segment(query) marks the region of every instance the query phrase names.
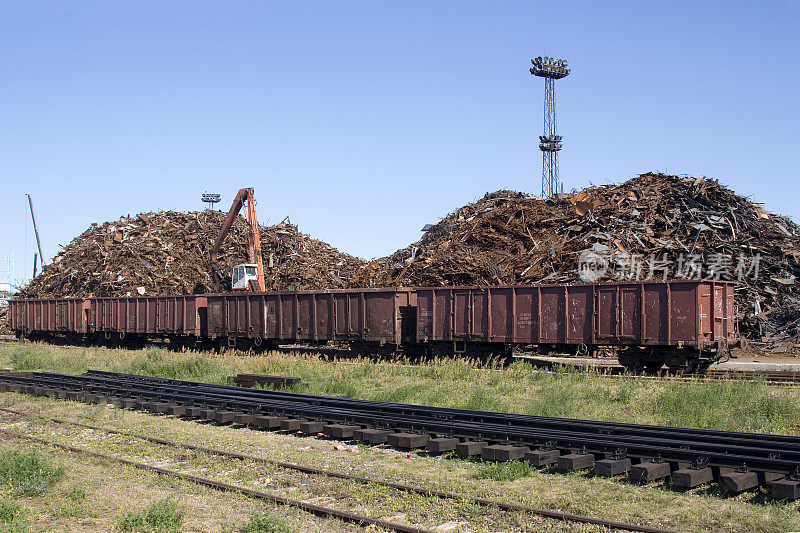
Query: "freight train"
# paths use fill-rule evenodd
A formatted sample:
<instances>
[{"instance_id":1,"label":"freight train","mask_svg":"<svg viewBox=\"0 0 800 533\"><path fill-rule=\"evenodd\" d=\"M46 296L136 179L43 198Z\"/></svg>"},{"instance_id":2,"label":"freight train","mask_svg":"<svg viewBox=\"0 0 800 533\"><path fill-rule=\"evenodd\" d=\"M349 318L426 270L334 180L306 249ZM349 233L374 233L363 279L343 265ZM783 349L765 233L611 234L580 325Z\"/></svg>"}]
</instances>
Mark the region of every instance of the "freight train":
<instances>
[{"instance_id":1,"label":"freight train","mask_svg":"<svg viewBox=\"0 0 800 533\"><path fill-rule=\"evenodd\" d=\"M626 283L615 282L469 287L389 288L295 291L249 292L195 295L110 298L21 299L10 301L9 324L17 336L58 342L103 344L135 347L158 338L173 345L200 348L259 350L300 343L315 346L344 344L361 353L476 357L510 353L515 350L549 353L591 354L599 350L613 350L622 365L635 372L660 369L664 365L675 371L701 371L725 355L737 341L733 282L679 281Z\"/></svg>"}]
</instances>

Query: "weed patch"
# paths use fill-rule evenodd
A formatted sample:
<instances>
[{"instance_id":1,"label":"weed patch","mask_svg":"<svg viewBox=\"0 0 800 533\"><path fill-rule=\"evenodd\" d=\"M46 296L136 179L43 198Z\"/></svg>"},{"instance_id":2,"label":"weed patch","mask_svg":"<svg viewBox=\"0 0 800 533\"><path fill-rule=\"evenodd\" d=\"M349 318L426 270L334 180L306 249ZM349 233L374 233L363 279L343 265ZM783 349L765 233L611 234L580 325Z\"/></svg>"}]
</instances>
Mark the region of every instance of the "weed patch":
<instances>
[{"instance_id":1,"label":"weed patch","mask_svg":"<svg viewBox=\"0 0 800 533\"><path fill-rule=\"evenodd\" d=\"M24 510L20 504L12 500L4 500L0 502L0 523L7 524L17 520L23 516Z\"/></svg>"},{"instance_id":2,"label":"weed patch","mask_svg":"<svg viewBox=\"0 0 800 533\"><path fill-rule=\"evenodd\" d=\"M66 495L68 500L75 502L80 502L84 500L87 496L87 492L85 488L79 486L75 486L70 488Z\"/></svg>"},{"instance_id":3,"label":"weed patch","mask_svg":"<svg viewBox=\"0 0 800 533\"><path fill-rule=\"evenodd\" d=\"M121 531L128 533L148 533L152 532L167 533L178 532L183 522L183 512L179 507L177 502L171 499L167 499L153 504L140 513L129 513L122 516L119 520L118 525Z\"/></svg>"},{"instance_id":4,"label":"weed patch","mask_svg":"<svg viewBox=\"0 0 800 533\"><path fill-rule=\"evenodd\" d=\"M292 531L282 518L274 516L265 512L259 512L253 514L250 518L249 522L240 529L240 533L289 533Z\"/></svg>"},{"instance_id":5,"label":"weed patch","mask_svg":"<svg viewBox=\"0 0 800 533\"><path fill-rule=\"evenodd\" d=\"M21 452L13 450L0 453L0 484L10 488L13 494L19 496L36 496L44 494L65 475L64 469L53 465L44 457L36 451Z\"/></svg>"},{"instance_id":6,"label":"weed patch","mask_svg":"<svg viewBox=\"0 0 800 533\"><path fill-rule=\"evenodd\" d=\"M477 479L489 479L499 481L512 481L529 475L534 469L528 462L522 461L512 461L508 462L486 462L479 465L474 477Z\"/></svg>"}]
</instances>

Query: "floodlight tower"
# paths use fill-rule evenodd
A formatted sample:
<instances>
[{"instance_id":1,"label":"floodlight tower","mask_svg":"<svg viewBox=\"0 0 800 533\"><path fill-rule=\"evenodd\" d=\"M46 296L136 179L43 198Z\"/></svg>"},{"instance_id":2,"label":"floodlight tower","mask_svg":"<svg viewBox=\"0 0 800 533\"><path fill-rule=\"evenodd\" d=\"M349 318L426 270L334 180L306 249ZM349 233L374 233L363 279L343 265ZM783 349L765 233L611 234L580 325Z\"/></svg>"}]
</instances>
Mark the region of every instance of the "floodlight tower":
<instances>
[{"instance_id":1,"label":"floodlight tower","mask_svg":"<svg viewBox=\"0 0 800 533\"><path fill-rule=\"evenodd\" d=\"M558 152L562 149L562 137L557 134L556 113L556 106L554 80L566 77L571 71L567 68L568 62L565 60L541 56L531 60L534 67L530 69L530 74L545 78L544 125L544 135L539 137L540 141L539 147L543 154L542 187L542 194L543 198L550 198L559 192Z\"/></svg>"},{"instance_id":2,"label":"floodlight tower","mask_svg":"<svg viewBox=\"0 0 800 533\"><path fill-rule=\"evenodd\" d=\"M221 198L221 194L211 193L203 193L201 197L202 201L206 203L209 210L213 210L214 204L220 202Z\"/></svg>"}]
</instances>

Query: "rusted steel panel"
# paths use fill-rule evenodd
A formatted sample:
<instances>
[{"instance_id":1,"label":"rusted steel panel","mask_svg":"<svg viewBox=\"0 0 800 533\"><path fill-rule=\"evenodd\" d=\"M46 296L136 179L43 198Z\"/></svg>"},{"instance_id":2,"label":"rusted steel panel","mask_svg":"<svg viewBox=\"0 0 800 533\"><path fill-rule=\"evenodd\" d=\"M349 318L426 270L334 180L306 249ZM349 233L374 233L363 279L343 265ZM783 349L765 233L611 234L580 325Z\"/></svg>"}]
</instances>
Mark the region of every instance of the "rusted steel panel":
<instances>
[{"instance_id":1,"label":"rusted steel panel","mask_svg":"<svg viewBox=\"0 0 800 533\"><path fill-rule=\"evenodd\" d=\"M567 334L567 343L576 344L591 344L593 336L593 315L594 293L592 286L580 285L575 286L567 286L567 303L566 308L567 312L566 319L567 326L566 330Z\"/></svg>"},{"instance_id":2,"label":"rusted steel panel","mask_svg":"<svg viewBox=\"0 0 800 533\"><path fill-rule=\"evenodd\" d=\"M471 306L471 291L467 290L454 290L452 296L454 300L453 305L453 338L458 339L469 339L471 331L470 330L471 322L470 318L472 313Z\"/></svg>"},{"instance_id":3,"label":"rusted steel panel","mask_svg":"<svg viewBox=\"0 0 800 533\"><path fill-rule=\"evenodd\" d=\"M436 289L433 294L433 340L452 340L452 289Z\"/></svg>"},{"instance_id":4,"label":"rusted steel panel","mask_svg":"<svg viewBox=\"0 0 800 533\"><path fill-rule=\"evenodd\" d=\"M286 294L280 296L279 306L281 327L280 329L281 333L280 338L282 340L293 340L297 338L296 329L297 301L295 294Z\"/></svg>"},{"instance_id":5,"label":"rusted steel panel","mask_svg":"<svg viewBox=\"0 0 800 533\"><path fill-rule=\"evenodd\" d=\"M566 296L564 286L558 285L546 285L540 287L541 334L540 342L548 344L561 344L566 342Z\"/></svg>"},{"instance_id":6,"label":"rusted steel panel","mask_svg":"<svg viewBox=\"0 0 800 533\"><path fill-rule=\"evenodd\" d=\"M642 344L666 344L668 340L668 285L663 283L649 283L644 286L644 315L643 319L644 329Z\"/></svg>"},{"instance_id":7,"label":"rusted steel panel","mask_svg":"<svg viewBox=\"0 0 800 533\"><path fill-rule=\"evenodd\" d=\"M639 338L641 334L641 320L642 296L641 285L619 286L619 296L618 300L619 304L618 317L619 328L618 330L620 339L630 343L635 343Z\"/></svg>"},{"instance_id":8,"label":"rusted steel panel","mask_svg":"<svg viewBox=\"0 0 800 533\"><path fill-rule=\"evenodd\" d=\"M249 337L264 337L265 327L265 305L263 295L251 295L247 297L247 312L248 316L247 333Z\"/></svg>"},{"instance_id":9,"label":"rusted steel panel","mask_svg":"<svg viewBox=\"0 0 800 533\"><path fill-rule=\"evenodd\" d=\"M473 291L471 304L472 308L471 321L471 334L473 339L483 340L487 339L489 333L488 328L489 321L488 318L488 293L485 291Z\"/></svg>"},{"instance_id":10,"label":"rusted steel panel","mask_svg":"<svg viewBox=\"0 0 800 533\"><path fill-rule=\"evenodd\" d=\"M433 331L433 290L421 290L417 292L417 306L416 337L419 342L424 342L432 339Z\"/></svg>"},{"instance_id":11,"label":"rusted steel panel","mask_svg":"<svg viewBox=\"0 0 800 533\"><path fill-rule=\"evenodd\" d=\"M713 321L712 334L714 339L726 339L725 328L725 310L726 306L725 295L725 286L716 283L712 288L712 307L713 313L709 320Z\"/></svg>"},{"instance_id":12,"label":"rusted steel panel","mask_svg":"<svg viewBox=\"0 0 800 533\"><path fill-rule=\"evenodd\" d=\"M489 340L493 342L511 342L513 337L514 325L513 307L514 305L514 289L509 287L489 288L488 297L488 314L490 319L489 326Z\"/></svg>"},{"instance_id":13,"label":"rusted steel panel","mask_svg":"<svg viewBox=\"0 0 800 533\"><path fill-rule=\"evenodd\" d=\"M280 333L279 328L280 324L278 311L279 305L279 297L276 295L264 295L263 299L264 305L265 325L264 334L264 338L271 339L278 339Z\"/></svg>"},{"instance_id":14,"label":"rusted steel panel","mask_svg":"<svg viewBox=\"0 0 800 533\"><path fill-rule=\"evenodd\" d=\"M297 298L297 317L298 323L296 327L297 335L297 340L315 340L315 319L314 314L315 300L315 296L312 292L311 294L300 294Z\"/></svg>"},{"instance_id":15,"label":"rusted steel panel","mask_svg":"<svg viewBox=\"0 0 800 533\"><path fill-rule=\"evenodd\" d=\"M220 337L226 334L224 317L226 304L224 296L213 295L206 297L207 330L209 337L213 339Z\"/></svg>"},{"instance_id":16,"label":"rusted steel panel","mask_svg":"<svg viewBox=\"0 0 800 533\"><path fill-rule=\"evenodd\" d=\"M519 343L534 343L538 342L538 299L539 292L537 287L519 287L515 289L515 300L514 304L515 310L514 332L513 334L514 342Z\"/></svg>"},{"instance_id":17,"label":"rusted steel panel","mask_svg":"<svg viewBox=\"0 0 800 533\"><path fill-rule=\"evenodd\" d=\"M726 325L724 331L727 344L731 344L736 342L735 313L734 286L729 283L724 284L725 290L725 313L723 320Z\"/></svg>"},{"instance_id":18,"label":"rusted steel panel","mask_svg":"<svg viewBox=\"0 0 800 533\"><path fill-rule=\"evenodd\" d=\"M438 341L467 340L504 343L563 344L633 344L714 347L719 342L734 343L734 323L733 284L729 282L698 281L574 284L526 286L432 288L417 289L417 341Z\"/></svg>"},{"instance_id":19,"label":"rusted steel panel","mask_svg":"<svg viewBox=\"0 0 800 533\"><path fill-rule=\"evenodd\" d=\"M365 324L363 332L364 340L369 342L398 343L400 339L398 307L394 292L388 291L375 293L369 292L363 293L365 309Z\"/></svg>"},{"instance_id":20,"label":"rusted steel panel","mask_svg":"<svg viewBox=\"0 0 800 533\"><path fill-rule=\"evenodd\" d=\"M696 345L698 338L699 321L698 310L698 285L694 283L671 283L670 287L669 332L670 337L667 343L674 344L681 342L688 345Z\"/></svg>"},{"instance_id":21,"label":"rusted steel panel","mask_svg":"<svg viewBox=\"0 0 800 533\"><path fill-rule=\"evenodd\" d=\"M314 306L314 340L322 340L333 339L333 323L332 319L333 309L333 299L331 294L320 294L315 297Z\"/></svg>"},{"instance_id":22,"label":"rusted steel panel","mask_svg":"<svg viewBox=\"0 0 800 533\"><path fill-rule=\"evenodd\" d=\"M209 295L207 299L207 330L210 337L231 336L253 338L257 337L282 342L307 341L352 340L385 343L399 343L403 334L401 315L401 306L407 315L412 311L411 320L415 320L415 309L411 309L412 291L391 289L352 289L354 290L277 292L249 294ZM406 323L406 330L413 330L413 321L410 326ZM413 333L407 332L408 337L413 340Z\"/></svg>"},{"instance_id":23,"label":"rusted steel panel","mask_svg":"<svg viewBox=\"0 0 800 533\"><path fill-rule=\"evenodd\" d=\"M83 322L88 315L88 323L85 327L85 331L133 334L160 334L199 335L198 299L202 299L204 309L206 298L191 295L183 296L138 297L130 298L100 298L86 299L82 309L83 313L78 312L79 305L72 314L79 328L84 328Z\"/></svg>"},{"instance_id":24,"label":"rusted steel panel","mask_svg":"<svg viewBox=\"0 0 800 533\"><path fill-rule=\"evenodd\" d=\"M614 342L617 337L618 320L617 303L618 291L616 286L599 286L597 289L597 305L598 313L596 322L597 326L596 337L601 341Z\"/></svg>"}]
</instances>

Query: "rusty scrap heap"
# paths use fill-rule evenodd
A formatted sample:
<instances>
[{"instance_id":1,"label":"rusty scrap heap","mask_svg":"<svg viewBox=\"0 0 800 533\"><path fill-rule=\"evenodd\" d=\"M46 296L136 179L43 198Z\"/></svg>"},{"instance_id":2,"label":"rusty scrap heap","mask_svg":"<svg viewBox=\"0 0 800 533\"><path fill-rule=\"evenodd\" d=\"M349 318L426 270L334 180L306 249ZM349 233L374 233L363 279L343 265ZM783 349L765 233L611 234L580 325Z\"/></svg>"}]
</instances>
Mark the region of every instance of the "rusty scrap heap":
<instances>
[{"instance_id":1,"label":"rusty scrap heap","mask_svg":"<svg viewBox=\"0 0 800 533\"><path fill-rule=\"evenodd\" d=\"M649 173L620 184L588 188L569 198L548 200L509 190L493 192L474 203L461 207L427 230L420 241L369 264L299 232L295 226L286 223L260 228L267 289L309 289L382 286L480 285L607 280L688 279L738 280L737 301L740 330L751 339L764 341L781 351L800 339L800 228L786 217L775 215L713 180L686 178ZM107 296L202 293L214 290L209 252L225 216L216 211L148 213L92 227L75 239L21 292L22 297ZM226 269L247 261L245 223L240 216L220 250L220 264Z\"/></svg>"},{"instance_id":2,"label":"rusty scrap heap","mask_svg":"<svg viewBox=\"0 0 800 533\"><path fill-rule=\"evenodd\" d=\"M134 218L123 217L119 220L91 227L67 245L41 273L21 291L21 297L67 297L209 293L214 288L209 251L221 227L224 215L216 211L143 213ZM364 264L362 260L340 252L326 243L310 238L288 222L260 228L267 288L272 290L334 288L344 287ZM247 239L244 219L238 218L222 246L219 255L219 262L228 273L233 265L247 262Z\"/></svg>"},{"instance_id":3,"label":"rusty scrap heap","mask_svg":"<svg viewBox=\"0 0 800 533\"><path fill-rule=\"evenodd\" d=\"M383 259L369 264L353 282L358 286L394 286L479 285L574 281L702 278L738 281L737 302L742 333L775 345L800 338L800 291L797 279L800 275L800 228L788 218L772 214L714 180L685 178L649 173L620 184L588 188L568 199L550 200L507 190L493 192L476 202L460 208L429 229L421 240Z\"/></svg>"}]
</instances>

